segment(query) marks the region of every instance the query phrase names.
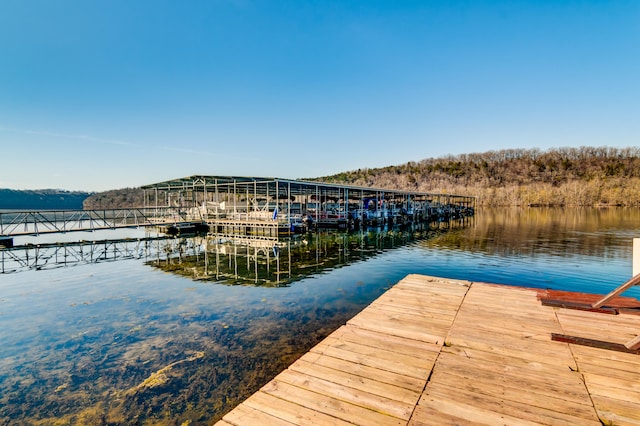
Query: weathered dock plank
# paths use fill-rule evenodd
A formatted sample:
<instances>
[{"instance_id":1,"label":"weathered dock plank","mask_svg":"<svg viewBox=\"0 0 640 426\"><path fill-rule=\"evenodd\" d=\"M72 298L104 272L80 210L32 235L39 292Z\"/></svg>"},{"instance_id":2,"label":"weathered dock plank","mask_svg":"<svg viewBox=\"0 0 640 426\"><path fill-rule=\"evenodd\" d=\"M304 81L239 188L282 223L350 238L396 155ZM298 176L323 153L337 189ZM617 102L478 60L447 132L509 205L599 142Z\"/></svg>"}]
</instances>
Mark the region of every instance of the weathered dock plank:
<instances>
[{"instance_id":1,"label":"weathered dock plank","mask_svg":"<svg viewBox=\"0 0 640 426\"><path fill-rule=\"evenodd\" d=\"M455 324L446 339L452 346L443 351L434 369L434 373L425 390L425 395L447 396L456 389L456 401L480 410L479 418L495 419L497 415L505 415L517 422L524 421L545 424L599 424L597 416L568 346L560 346L550 340L550 333L561 330L554 313L541 306L537 299L537 293L530 290L473 284L458 313ZM467 349L476 351L474 357L467 356ZM519 318L520 313L529 314L523 319Z\"/></svg>"},{"instance_id":2,"label":"weathered dock plank","mask_svg":"<svg viewBox=\"0 0 640 426\"><path fill-rule=\"evenodd\" d=\"M291 426L292 423L267 413L259 409L253 408L247 404L242 404L226 416L225 421L231 424L235 424L239 422L246 424L252 424L270 426Z\"/></svg>"},{"instance_id":3,"label":"weathered dock plank","mask_svg":"<svg viewBox=\"0 0 640 426\"><path fill-rule=\"evenodd\" d=\"M388 415L377 410L378 405L371 407L367 407L344 400L340 397L346 394L348 390L338 386L334 386L334 394L319 393L280 380L282 379L278 376L261 390L261 391L309 408L319 412L336 418L342 420L356 424L370 425L374 424L379 425L402 425L407 423L401 419ZM248 423L251 424L260 424L258 423Z\"/></svg>"},{"instance_id":4,"label":"weathered dock plank","mask_svg":"<svg viewBox=\"0 0 640 426\"><path fill-rule=\"evenodd\" d=\"M504 417L512 420L501 420L491 424L519 424L524 423L528 424L565 425L590 425L597 426L601 425L592 409L590 419L554 410L555 407L547 408L530 405L527 401L523 402L509 399L507 392L500 396L494 396L479 387L480 392L464 390L446 383L430 382L431 389L424 394L423 399L433 397L455 401L458 406L465 406L469 410L475 410L477 414L474 419L478 420L488 417L492 419ZM468 420L474 420L473 416Z\"/></svg>"},{"instance_id":5,"label":"weathered dock plank","mask_svg":"<svg viewBox=\"0 0 640 426\"><path fill-rule=\"evenodd\" d=\"M330 424L457 425L478 424L561 425L640 424L640 355L552 341L551 333L587 338L609 339L620 344L640 332L640 315L608 315L541 305L540 299L547 291L411 275L401 281L235 409L224 416L222 425L277 424ZM639 305L632 300L624 299L625 306ZM576 300L598 298L578 294ZM559 295L568 299L573 293L563 292Z\"/></svg>"},{"instance_id":6,"label":"weathered dock plank","mask_svg":"<svg viewBox=\"0 0 640 426\"><path fill-rule=\"evenodd\" d=\"M361 377L369 378L374 376L379 383L394 385L412 391L420 393L424 387L424 383L422 379L411 377L403 373L397 373L390 371L367 366L343 359L331 357L309 352L299 359L302 361L307 361L319 366L325 366L332 369L354 375L356 380Z\"/></svg>"},{"instance_id":7,"label":"weathered dock plank","mask_svg":"<svg viewBox=\"0 0 640 426\"><path fill-rule=\"evenodd\" d=\"M274 416L290 422L297 425L306 424L306 425L351 426L352 424L348 422L329 415L324 414L318 411L281 398L277 397L265 392L257 392L243 403L268 415ZM237 424L250 424L246 421L236 420ZM256 425L262 424L258 422Z\"/></svg>"},{"instance_id":8,"label":"weathered dock plank","mask_svg":"<svg viewBox=\"0 0 640 426\"><path fill-rule=\"evenodd\" d=\"M412 404L420 397L420 392L417 390L408 389L376 380L367 377L357 376L348 372L341 371L304 361L301 361L291 366L291 370L303 374L338 384L342 386L367 392L402 403Z\"/></svg>"},{"instance_id":9,"label":"weathered dock plank","mask_svg":"<svg viewBox=\"0 0 640 426\"><path fill-rule=\"evenodd\" d=\"M424 362L420 365L414 365L417 363L405 363L395 358L395 353L387 351L368 350L360 346L340 344L340 342L338 347L331 346L323 341L310 351L323 355L346 360L381 370L394 372L416 378L426 380L430 372L430 368L425 368ZM434 354L430 356L425 354L424 361L434 362L438 354Z\"/></svg>"}]
</instances>

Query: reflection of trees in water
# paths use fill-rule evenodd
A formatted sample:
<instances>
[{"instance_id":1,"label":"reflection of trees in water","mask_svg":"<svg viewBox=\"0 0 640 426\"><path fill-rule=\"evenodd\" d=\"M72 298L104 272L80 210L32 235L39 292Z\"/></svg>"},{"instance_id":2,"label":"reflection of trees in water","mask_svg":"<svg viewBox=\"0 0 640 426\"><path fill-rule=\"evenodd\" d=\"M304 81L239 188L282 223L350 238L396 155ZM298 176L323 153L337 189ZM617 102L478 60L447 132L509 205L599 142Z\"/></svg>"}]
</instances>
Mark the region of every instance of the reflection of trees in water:
<instances>
[{"instance_id":1,"label":"reflection of trees in water","mask_svg":"<svg viewBox=\"0 0 640 426\"><path fill-rule=\"evenodd\" d=\"M632 238L636 237L640 219L640 209L628 208L482 208L477 213L474 227L444 234L435 239L426 240L421 244L427 247L461 250L475 252L485 252L490 255L517 256L534 257L538 255L567 256L579 255L612 258L628 252L631 248Z\"/></svg>"},{"instance_id":2,"label":"reflection of trees in water","mask_svg":"<svg viewBox=\"0 0 640 426\"><path fill-rule=\"evenodd\" d=\"M165 256L146 263L165 271L189 277L197 280L222 281L228 284L249 284L274 287L284 286L310 275L337 268L359 261L365 260L382 252L406 245L412 242L430 238L467 225L469 221L470 220L413 225L405 228L387 229L374 229L349 233L343 232L324 232L310 233L300 237L278 240L240 239L224 238L216 234L200 237L185 238L167 242Z\"/></svg>"}]
</instances>

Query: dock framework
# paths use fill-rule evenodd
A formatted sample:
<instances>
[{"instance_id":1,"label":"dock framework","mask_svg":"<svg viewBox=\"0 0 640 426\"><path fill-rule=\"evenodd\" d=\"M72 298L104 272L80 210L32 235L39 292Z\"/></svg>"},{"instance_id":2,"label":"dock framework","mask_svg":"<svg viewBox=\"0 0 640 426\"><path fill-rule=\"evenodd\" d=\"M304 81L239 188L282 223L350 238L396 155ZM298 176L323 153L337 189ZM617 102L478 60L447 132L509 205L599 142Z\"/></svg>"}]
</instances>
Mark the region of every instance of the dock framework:
<instances>
[{"instance_id":1,"label":"dock framework","mask_svg":"<svg viewBox=\"0 0 640 426\"><path fill-rule=\"evenodd\" d=\"M372 226L455 219L473 215L476 201L475 196L360 187L320 182L261 177L217 176L195 175L143 186L145 208L179 207L188 221L195 222L199 221L206 222L216 232L230 232L249 235L269 235L295 232L311 228L330 227L345 229L363 226Z\"/></svg>"}]
</instances>

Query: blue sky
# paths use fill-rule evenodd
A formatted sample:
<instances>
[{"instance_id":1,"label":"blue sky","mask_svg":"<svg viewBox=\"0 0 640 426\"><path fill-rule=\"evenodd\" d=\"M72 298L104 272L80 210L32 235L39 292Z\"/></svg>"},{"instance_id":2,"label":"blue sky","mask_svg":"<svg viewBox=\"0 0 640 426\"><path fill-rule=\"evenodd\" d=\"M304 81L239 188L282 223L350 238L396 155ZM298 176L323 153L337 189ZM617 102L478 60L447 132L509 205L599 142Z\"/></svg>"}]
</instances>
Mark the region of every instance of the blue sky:
<instances>
[{"instance_id":1,"label":"blue sky","mask_svg":"<svg viewBox=\"0 0 640 426\"><path fill-rule=\"evenodd\" d=\"M19 189L55 188L96 191L136 186L194 174L251 175L293 178L321 176L358 168L386 166L446 155L512 148L542 148L573 146L635 146L640 144L640 1L272 1L248 0L172 1L0 0L0 187Z\"/></svg>"}]
</instances>

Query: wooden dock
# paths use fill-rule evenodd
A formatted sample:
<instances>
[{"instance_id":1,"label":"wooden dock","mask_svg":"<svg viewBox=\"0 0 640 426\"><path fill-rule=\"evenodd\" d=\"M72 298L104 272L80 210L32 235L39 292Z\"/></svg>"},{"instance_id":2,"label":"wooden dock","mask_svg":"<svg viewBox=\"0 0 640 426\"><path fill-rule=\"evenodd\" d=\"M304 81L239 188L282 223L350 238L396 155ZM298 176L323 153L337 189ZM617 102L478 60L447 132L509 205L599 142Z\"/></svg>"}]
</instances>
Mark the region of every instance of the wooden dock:
<instances>
[{"instance_id":1,"label":"wooden dock","mask_svg":"<svg viewBox=\"0 0 640 426\"><path fill-rule=\"evenodd\" d=\"M615 315L543 306L539 298L573 296L569 293L549 295L547 291L413 275L409 275L224 417L217 425L438 425L443 424L640 425L640 355L552 341L551 333L623 343L640 333L640 316L634 313L640 302L620 299L629 308Z\"/></svg>"}]
</instances>

